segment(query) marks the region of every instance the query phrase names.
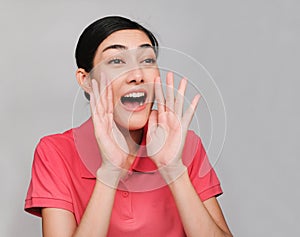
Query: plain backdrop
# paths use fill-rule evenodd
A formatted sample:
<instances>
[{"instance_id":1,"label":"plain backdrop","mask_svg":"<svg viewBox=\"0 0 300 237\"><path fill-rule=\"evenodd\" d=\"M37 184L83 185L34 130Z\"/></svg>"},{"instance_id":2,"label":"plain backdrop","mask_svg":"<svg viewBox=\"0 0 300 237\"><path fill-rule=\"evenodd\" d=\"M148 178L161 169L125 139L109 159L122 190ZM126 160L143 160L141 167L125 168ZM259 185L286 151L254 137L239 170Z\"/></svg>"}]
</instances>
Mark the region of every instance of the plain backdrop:
<instances>
[{"instance_id":1,"label":"plain backdrop","mask_svg":"<svg viewBox=\"0 0 300 237\"><path fill-rule=\"evenodd\" d=\"M300 179L299 123L300 117L299 101L300 79L299 67L300 53L300 2L296 0L212 1L99 1L6 1L0 0L0 65L1 71L0 88L0 120L0 148L1 186L0 237L28 236L33 237L41 236L41 219L23 212L24 201L30 178L30 173L34 148L41 137L53 133L62 132L72 127L72 107L78 87L74 76L76 68L74 57L74 49L80 34L87 25L96 19L108 15L122 15L136 20L153 31L162 45L179 50L195 58L205 66L213 77L223 97L227 115L227 131L225 144L220 158L215 168L221 181L224 193L219 200L228 223L235 236L300 236L300 207L299 203L300 195L299 183Z\"/></svg>"}]
</instances>

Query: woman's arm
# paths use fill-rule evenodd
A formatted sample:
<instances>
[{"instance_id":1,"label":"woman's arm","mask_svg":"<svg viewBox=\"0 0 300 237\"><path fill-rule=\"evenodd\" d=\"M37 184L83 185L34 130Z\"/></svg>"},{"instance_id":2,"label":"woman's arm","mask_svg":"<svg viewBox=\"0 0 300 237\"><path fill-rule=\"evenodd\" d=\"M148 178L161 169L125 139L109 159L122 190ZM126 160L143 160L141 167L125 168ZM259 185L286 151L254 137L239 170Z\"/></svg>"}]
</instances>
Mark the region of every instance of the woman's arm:
<instances>
[{"instance_id":1,"label":"woman's arm","mask_svg":"<svg viewBox=\"0 0 300 237\"><path fill-rule=\"evenodd\" d=\"M92 194L86 209L80 223L77 227L74 215L69 211L60 209L52 208L46 208L42 209L43 235L45 237L87 237L85 236L94 237L106 237L108 229L115 195L116 189L106 185L96 179L96 183ZM97 173L101 172L101 167L100 169Z\"/></svg>"},{"instance_id":2,"label":"woman's arm","mask_svg":"<svg viewBox=\"0 0 300 237\"><path fill-rule=\"evenodd\" d=\"M228 236L228 237L232 236L224 218L222 211L215 197L209 199L203 202L201 201L194 188L189 178L187 171L185 171L182 175L173 182L169 184L170 189L172 193L178 209L186 234L190 237L197 236L197 237L202 236Z\"/></svg>"},{"instance_id":3,"label":"woman's arm","mask_svg":"<svg viewBox=\"0 0 300 237\"><path fill-rule=\"evenodd\" d=\"M44 237L92 237L97 237L106 236L109 225L117 186L121 177L124 173L128 154L119 148L120 146L128 150L127 144L125 139L114 123L113 114L112 87L102 73L102 82L98 88L98 83L92 79L92 89L90 92L90 104L96 139L101 153L102 163L97 172L97 178L95 186L89 202L78 227L76 226L76 222L74 216L71 212L65 210L52 208L45 208L42 210L43 228L43 233ZM116 144L114 137L118 137L121 144ZM103 92L101 95L99 91ZM118 168L123 167L124 169Z\"/></svg>"},{"instance_id":4,"label":"woman's arm","mask_svg":"<svg viewBox=\"0 0 300 237\"><path fill-rule=\"evenodd\" d=\"M148 154L156 164L162 176L169 185L178 209L187 236L232 236L225 221L221 210L215 198L211 198L205 202L201 201L190 180L187 170L182 161L182 153L188 128L193 116L200 97L199 94L195 96L187 110L183 113L184 97L187 84L187 79L182 79L180 83L175 98L174 91L174 77L172 73L168 73L166 80L166 98L164 95L160 78L155 79L155 94L158 110L152 111L149 120L147 139L147 150Z\"/></svg>"},{"instance_id":5,"label":"woman's arm","mask_svg":"<svg viewBox=\"0 0 300 237\"><path fill-rule=\"evenodd\" d=\"M99 237L106 236L108 228L116 190L108 186L97 180L93 193L80 223L78 227L77 227L74 215L70 211L53 208L42 208L43 234L44 237L74 237L87 236L91 237L95 236ZM190 181L190 180L186 171L185 173L169 185L171 191L173 195L187 236L232 236L226 223L221 210L216 199L215 198L211 198L204 202L201 202Z\"/></svg>"}]
</instances>

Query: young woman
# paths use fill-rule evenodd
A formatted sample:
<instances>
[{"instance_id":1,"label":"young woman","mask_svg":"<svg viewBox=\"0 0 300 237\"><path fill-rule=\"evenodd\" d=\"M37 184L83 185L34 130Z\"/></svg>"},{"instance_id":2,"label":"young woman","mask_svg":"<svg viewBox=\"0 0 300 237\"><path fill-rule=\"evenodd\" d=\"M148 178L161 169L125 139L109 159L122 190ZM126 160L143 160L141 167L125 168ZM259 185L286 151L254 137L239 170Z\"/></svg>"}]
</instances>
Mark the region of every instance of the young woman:
<instances>
[{"instance_id":1,"label":"young woman","mask_svg":"<svg viewBox=\"0 0 300 237\"><path fill-rule=\"evenodd\" d=\"M100 19L88 26L81 35L76 50L76 59L78 67L76 74L77 80L90 102L91 118L79 127L67 131L62 134L56 134L42 138L36 149L32 170L32 177L25 204L25 211L42 217L43 235L47 237L94 236L157 236L169 237L190 236L232 236L215 197L222 193L219 181L211 166L203 175L199 175L202 169L207 169L207 158L199 137L188 129L200 96L196 95L187 110L183 111L184 94L188 80L182 79L176 93L173 87L174 82L173 73L168 73L166 79L166 96L164 96L158 67L156 63L158 43L152 33L139 24L123 17L112 16ZM97 156L101 157L95 173L89 166L89 162ZM157 101L157 110L152 110L153 100Z\"/></svg>"}]
</instances>

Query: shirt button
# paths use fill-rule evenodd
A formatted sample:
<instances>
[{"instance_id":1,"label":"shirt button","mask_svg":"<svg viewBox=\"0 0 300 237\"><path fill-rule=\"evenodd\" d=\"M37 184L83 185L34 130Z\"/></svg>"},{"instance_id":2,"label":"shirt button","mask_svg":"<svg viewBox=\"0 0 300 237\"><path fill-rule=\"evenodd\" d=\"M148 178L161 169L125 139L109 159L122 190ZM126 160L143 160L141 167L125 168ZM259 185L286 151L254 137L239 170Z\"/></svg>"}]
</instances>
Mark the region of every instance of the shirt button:
<instances>
[{"instance_id":1,"label":"shirt button","mask_svg":"<svg viewBox=\"0 0 300 237\"><path fill-rule=\"evenodd\" d=\"M122 191L122 196L125 198L127 198L129 194L129 192L125 191L123 193Z\"/></svg>"}]
</instances>

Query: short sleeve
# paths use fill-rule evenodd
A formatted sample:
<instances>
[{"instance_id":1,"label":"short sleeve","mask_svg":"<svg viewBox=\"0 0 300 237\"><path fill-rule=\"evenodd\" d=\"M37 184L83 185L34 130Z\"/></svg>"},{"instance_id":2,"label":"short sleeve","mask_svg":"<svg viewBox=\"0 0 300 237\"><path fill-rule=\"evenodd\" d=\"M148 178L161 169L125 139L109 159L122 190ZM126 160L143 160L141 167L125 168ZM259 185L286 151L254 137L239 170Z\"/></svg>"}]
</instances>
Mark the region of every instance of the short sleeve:
<instances>
[{"instance_id":1,"label":"short sleeve","mask_svg":"<svg viewBox=\"0 0 300 237\"><path fill-rule=\"evenodd\" d=\"M73 212L73 208L68 182L68 176L66 172L66 167L64 160L63 153L58 150L57 146L47 139L43 138L37 146L35 150L33 163L32 168L31 180L29 186L25 202L25 211L38 216L41 216L41 208L46 207L61 208Z\"/></svg>"},{"instance_id":2,"label":"short sleeve","mask_svg":"<svg viewBox=\"0 0 300 237\"><path fill-rule=\"evenodd\" d=\"M184 156L193 157L193 159L189 162L188 169L190 179L193 185L201 200L204 201L212 197L220 196L223 192L221 188L220 182L213 168L210 163L206 153L205 149L202 144L201 139L193 132L189 130L184 151Z\"/></svg>"}]
</instances>

